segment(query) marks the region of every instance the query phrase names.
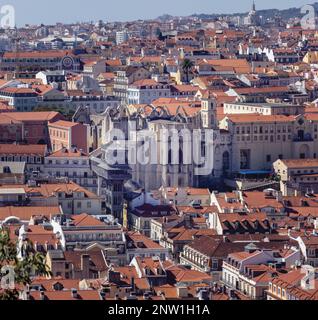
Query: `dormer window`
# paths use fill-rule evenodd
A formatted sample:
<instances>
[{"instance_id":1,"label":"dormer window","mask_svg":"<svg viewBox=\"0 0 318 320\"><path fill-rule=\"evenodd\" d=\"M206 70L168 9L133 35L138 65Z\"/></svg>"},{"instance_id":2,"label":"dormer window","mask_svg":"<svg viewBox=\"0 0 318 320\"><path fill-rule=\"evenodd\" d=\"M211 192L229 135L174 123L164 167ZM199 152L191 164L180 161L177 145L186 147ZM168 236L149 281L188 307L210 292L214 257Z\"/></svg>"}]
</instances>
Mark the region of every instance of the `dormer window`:
<instances>
[{"instance_id":1,"label":"dormer window","mask_svg":"<svg viewBox=\"0 0 318 320\"><path fill-rule=\"evenodd\" d=\"M304 120L302 118L300 119L299 119L298 123L299 125L303 125L304 124Z\"/></svg>"}]
</instances>

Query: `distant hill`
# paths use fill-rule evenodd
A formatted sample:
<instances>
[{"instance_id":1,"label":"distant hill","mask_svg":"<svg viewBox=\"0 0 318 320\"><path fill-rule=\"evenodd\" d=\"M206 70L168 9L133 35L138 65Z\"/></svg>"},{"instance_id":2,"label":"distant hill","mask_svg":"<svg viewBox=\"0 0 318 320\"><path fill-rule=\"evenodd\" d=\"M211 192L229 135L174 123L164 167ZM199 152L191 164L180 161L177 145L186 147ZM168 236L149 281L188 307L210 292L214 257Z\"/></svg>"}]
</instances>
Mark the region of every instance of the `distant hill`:
<instances>
[{"instance_id":1,"label":"distant hill","mask_svg":"<svg viewBox=\"0 0 318 320\"><path fill-rule=\"evenodd\" d=\"M265 19L270 18L276 15L277 14L281 16L284 20L289 20L287 19L298 17L302 17L301 10L300 6L299 8L293 7L294 8L282 9L284 10L274 9L258 10L257 13ZM249 13L247 12L240 12L242 13L226 14L228 13L221 14L217 14L213 13L209 14L202 14L196 13L190 16L193 17L197 17L203 19L213 19L222 16L245 16ZM166 21L174 17L172 16L167 14L156 18L162 21ZM316 2L310 5L314 6L316 12L318 12L318 2Z\"/></svg>"},{"instance_id":2,"label":"distant hill","mask_svg":"<svg viewBox=\"0 0 318 320\"><path fill-rule=\"evenodd\" d=\"M173 16L168 14L165 14L160 16L156 19L162 21L163 21L163 22L171 20L173 18L175 18Z\"/></svg>"}]
</instances>

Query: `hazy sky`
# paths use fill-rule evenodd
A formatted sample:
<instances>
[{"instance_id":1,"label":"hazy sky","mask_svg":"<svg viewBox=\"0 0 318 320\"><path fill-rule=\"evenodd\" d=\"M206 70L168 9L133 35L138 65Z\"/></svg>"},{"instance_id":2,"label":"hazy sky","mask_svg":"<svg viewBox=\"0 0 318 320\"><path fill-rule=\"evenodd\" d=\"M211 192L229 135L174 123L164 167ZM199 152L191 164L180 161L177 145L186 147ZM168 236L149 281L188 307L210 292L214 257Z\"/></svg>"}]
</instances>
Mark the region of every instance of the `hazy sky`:
<instances>
[{"instance_id":1,"label":"hazy sky","mask_svg":"<svg viewBox=\"0 0 318 320\"><path fill-rule=\"evenodd\" d=\"M0 0L0 6L7 4L14 5L16 12L16 24L20 26L27 23L31 24L63 22L94 21L101 19L105 21L122 21L149 18L154 18L165 13L182 16L194 13L221 13L245 12L249 10L251 6L252 0ZM256 0L256 5L258 9L299 7L307 3L311 3L311 0Z\"/></svg>"}]
</instances>

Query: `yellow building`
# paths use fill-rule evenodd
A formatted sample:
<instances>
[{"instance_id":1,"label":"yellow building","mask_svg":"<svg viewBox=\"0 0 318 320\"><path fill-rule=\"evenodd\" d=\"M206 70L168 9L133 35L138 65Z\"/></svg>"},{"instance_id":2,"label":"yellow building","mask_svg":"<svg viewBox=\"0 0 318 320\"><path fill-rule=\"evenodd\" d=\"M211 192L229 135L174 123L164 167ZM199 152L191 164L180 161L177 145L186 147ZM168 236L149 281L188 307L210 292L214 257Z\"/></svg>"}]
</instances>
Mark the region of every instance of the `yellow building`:
<instances>
[{"instance_id":1,"label":"yellow building","mask_svg":"<svg viewBox=\"0 0 318 320\"><path fill-rule=\"evenodd\" d=\"M308 51L303 60L303 62L310 64L313 64L318 63L318 51Z\"/></svg>"}]
</instances>

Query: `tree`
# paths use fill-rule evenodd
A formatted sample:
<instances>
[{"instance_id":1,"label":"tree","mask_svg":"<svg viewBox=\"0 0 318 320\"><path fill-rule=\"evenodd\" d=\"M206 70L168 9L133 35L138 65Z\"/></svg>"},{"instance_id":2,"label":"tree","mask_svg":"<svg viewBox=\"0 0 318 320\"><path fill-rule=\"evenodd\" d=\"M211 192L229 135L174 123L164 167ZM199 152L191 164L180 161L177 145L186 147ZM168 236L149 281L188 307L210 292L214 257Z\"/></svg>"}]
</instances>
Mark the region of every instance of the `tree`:
<instances>
[{"instance_id":1,"label":"tree","mask_svg":"<svg viewBox=\"0 0 318 320\"><path fill-rule=\"evenodd\" d=\"M16 243L11 240L9 230L5 229L0 229L0 265L1 277L0 300L18 300L19 294L16 286L25 286L32 283L32 275L41 276L50 276L51 274L45 262L45 257L41 254L34 251L32 243L28 241L21 252L23 259L18 258L19 251ZM12 279L14 283L10 283Z\"/></svg>"},{"instance_id":2,"label":"tree","mask_svg":"<svg viewBox=\"0 0 318 320\"><path fill-rule=\"evenodd\" d=\"M187 78L187 83L189 83L189 74L191 73L194 66L194 65L193 61L192 61L188 59L184 59L182 65L182 69L185 74L186 74Z\"/></svg>"}]
</instances>

